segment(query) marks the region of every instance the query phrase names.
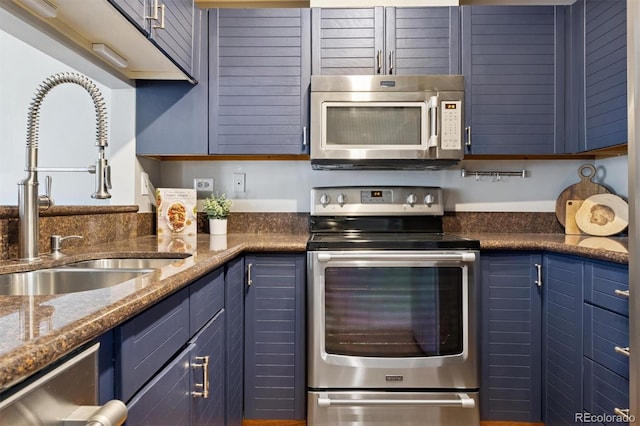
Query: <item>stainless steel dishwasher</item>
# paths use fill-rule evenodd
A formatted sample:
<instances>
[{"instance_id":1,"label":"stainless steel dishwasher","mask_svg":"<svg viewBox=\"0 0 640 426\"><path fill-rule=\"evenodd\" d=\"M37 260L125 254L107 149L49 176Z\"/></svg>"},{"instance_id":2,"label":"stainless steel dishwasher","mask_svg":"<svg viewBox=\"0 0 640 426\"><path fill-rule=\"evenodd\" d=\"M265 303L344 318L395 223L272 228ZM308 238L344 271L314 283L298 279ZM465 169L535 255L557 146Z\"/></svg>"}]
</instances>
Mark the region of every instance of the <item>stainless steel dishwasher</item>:
<instances>
[{"instance_id":1,"label":"stainless steel dishwasher","mask_svg":"<svg viewBox=\"0 0 640 426\"><path fill-rule=\"evenodd\" d=\"M51 370L36 376L20 386L15 392L0 396L0 425L23 426L44 425L48 426L52 425L115 426L123 425L127 417L127 407L122 401L112 400L98 407L98 364L97 357L99 344L95 344L75 355Z\"/></svg>"}]
</instances>

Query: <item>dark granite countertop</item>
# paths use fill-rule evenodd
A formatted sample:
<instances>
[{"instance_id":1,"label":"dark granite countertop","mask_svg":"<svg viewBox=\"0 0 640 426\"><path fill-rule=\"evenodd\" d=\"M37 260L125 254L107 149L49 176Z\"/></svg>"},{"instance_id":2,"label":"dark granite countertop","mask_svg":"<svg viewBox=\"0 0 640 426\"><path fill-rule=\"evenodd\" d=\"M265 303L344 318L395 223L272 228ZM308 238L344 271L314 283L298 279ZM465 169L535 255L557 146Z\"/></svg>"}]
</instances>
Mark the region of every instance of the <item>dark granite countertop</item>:
<instances>
[{"instance_id":1,"label":"dark granite countertop","mask_svg":"<svg viewBox=\"0 0 640 426\"><path fill-rule=\"evenodd\" d=\"M0 274L52 267L83 260L105 257L164 257L169 253L176 256L190 256L177 262L113 287L75 293L45 296L0 296L0 328L2 335L0 342L0 391L5 390L75 349L146 309L163 298L225 263L242 253L257 252L304 252L308 234L264 233L252 234L232 233L225 237L203 234L171 240L150 236L80 248L75 252L70 249L63 257L56 259L46 256L34 264L8 260L0 261ZM455 233L462 236L481 240L481 250L544 250L622 263L628 263L627 238L605 238L546 234Z\"/></svg>"}]
</instances>

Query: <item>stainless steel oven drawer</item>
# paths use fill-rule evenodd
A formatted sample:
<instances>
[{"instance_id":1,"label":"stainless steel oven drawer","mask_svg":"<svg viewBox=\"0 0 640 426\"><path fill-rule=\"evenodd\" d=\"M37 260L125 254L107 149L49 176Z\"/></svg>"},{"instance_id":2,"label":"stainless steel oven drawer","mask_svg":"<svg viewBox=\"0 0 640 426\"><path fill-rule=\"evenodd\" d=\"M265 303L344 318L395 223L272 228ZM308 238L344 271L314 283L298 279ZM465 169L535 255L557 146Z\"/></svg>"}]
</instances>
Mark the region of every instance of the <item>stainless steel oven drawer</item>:
<instances>
[{"instance_id":1,"label":"stainless steel oven drawer","mask_svg":"<svg viewBox=\"0 0 640 426\"><path fill-rule=\"evenodd\" d=\"M479 425L478 392L376 392L354 391L309 391L308 395L307 426L386 426L391 425L414 426L459 426L463 425L470 426Z\"/></svg>"}]
</instances>

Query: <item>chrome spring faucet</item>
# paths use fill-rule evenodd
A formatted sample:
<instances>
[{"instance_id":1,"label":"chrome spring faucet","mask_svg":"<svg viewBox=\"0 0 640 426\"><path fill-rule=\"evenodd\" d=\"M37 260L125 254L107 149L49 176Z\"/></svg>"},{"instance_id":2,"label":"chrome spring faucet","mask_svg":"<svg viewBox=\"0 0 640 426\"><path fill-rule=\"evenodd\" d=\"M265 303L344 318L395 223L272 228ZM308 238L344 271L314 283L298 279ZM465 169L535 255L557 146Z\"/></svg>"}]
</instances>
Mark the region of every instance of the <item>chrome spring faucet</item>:
<instances>
[{"instance_id":1,"label":"chrome spring faucet","mask_svg":"<svg viewBox=\"0 0 640 426\"><path fill-rule=\"evenodd\" d=\"M26 260L34 260L39 258L39 211L48 209L54 204L51 194L51 180L47 176L47 195L39 195L38 172L87 172L96 175L96 190L91 196L97 199L107 199L112 197L108 191L111 187L110 176L110 167L105 156L105 149L108 145L106 111L105 103L101 93L95 84L85 76L75 73L64 72L52 75L41 83L34 96L29 109L28 118L26 153L26 177L18 183L18 202L19 224L18 236L19 258ZM38 168L38 128L40 109L43 99L50 90L63 83L74 83L84 88L92 98L96 114L96 145L98 149L98 157L94 164L84 168Z\"/></svg>"}]
</instances>

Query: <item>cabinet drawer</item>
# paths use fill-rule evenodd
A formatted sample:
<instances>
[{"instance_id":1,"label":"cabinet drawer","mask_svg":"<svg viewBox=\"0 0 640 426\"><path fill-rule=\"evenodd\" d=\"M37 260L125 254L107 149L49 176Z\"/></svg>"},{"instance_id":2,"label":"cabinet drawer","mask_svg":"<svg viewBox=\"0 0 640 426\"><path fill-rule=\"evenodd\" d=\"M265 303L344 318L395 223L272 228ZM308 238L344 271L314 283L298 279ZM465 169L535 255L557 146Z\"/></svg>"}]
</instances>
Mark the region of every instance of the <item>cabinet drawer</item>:
<instances>
[{"instance_id":1,"label":"cabinet drawer","mask_svg":"<svg viewBox=\"0 0 640 426\"><path fill-rule=\"evenodd\" d=\"M190 366L189 362L190 348L188 348L169 364L130 401L127 405L128 410L127 425L188 425L190 417L190 398L185 398L185 395L189 395L190 385Z\"/></svg>"},{"instance_id":2,"label":"cabinet drawer","mask_svg":"<svg viewBox=\"0 0 640 426\"><path fill-rule=\"evenodd\" d=\"M189 324L190 335L194 335L199 330L214 316L224 307L224 280L223 267L201 278L189 287L190 295L190 326Z\"/></svg>"},{"instance_id":3,"label":"cabinet drawer","mask_svg":"<svg viewBox=\"0 0 640 426\"><path fill-rule=\"evenodd\" d=\"M117 383L119 383L117 394L117 398L127 401L186 343L189 337L189 306L188 289L183 289L132 319L116 329L116 347L119 347L116 359Z\"/></svg>"},{"instance_id":4,"label":"cabinet drawer","mask_svg":"<svg viewBox=\"0 0 640 426\"><path fill-rule=\"evenodd\" d=\"M614 412L615 408L626 409L629 407L629 381L585 357L584 360L584 410L594 416L603 415L611 415L613 423L604 423L607 425L618 425L627 423L614 422L617 418Z\"/></svg>"},{"instance_id":5,"label":"cabinet drawer","mask_svg":"<svg viewBox=\"0 0 640 426\"><path fill-rule=\"evenodd\" d=\"M584 354L592 360L600 364L618 374L628 379L629 375L629 358L623 354L616 352L614 347L629 347L629 322L627 317L585 303L584 308Z\"/></svg>"},{"instance_id":6,"label":"cabinet drawer","mask_svg":"<svg viewBox=\"0 0 640 426\"><path fill-rule=\"evenodd\" d=\"M584 290L585 300L593 304L610 310L626 316L629 316L628 298L622 296L616 295L616 290L624 291L628 291L629 287L628 282L628 266L619 264L602 262L585 262L585 288Z\"/></svg>"}]
</instances>

